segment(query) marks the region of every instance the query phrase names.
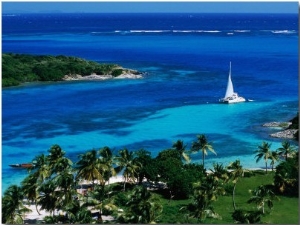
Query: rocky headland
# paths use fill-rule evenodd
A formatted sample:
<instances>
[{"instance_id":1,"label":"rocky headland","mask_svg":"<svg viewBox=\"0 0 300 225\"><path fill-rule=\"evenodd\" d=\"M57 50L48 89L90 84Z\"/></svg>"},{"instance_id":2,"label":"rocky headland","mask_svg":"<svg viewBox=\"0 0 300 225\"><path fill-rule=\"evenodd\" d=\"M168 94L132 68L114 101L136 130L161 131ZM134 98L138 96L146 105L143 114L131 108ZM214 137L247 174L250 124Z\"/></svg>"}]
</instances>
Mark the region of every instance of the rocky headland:
<instances>
[{"instance_id":1,"label":"rocky headland","mask_svg":"<svg viewBox=\"0 0 300 225\"><path fill-rule=\"evenodd\" d=\"M264 124L261 126L266 127L279 129L281 130L274 133L270 134L271 137L283 139L295 139L298 131L298 129L295 129L292 122L269 122Z\"/></svg>"}]
</instances>

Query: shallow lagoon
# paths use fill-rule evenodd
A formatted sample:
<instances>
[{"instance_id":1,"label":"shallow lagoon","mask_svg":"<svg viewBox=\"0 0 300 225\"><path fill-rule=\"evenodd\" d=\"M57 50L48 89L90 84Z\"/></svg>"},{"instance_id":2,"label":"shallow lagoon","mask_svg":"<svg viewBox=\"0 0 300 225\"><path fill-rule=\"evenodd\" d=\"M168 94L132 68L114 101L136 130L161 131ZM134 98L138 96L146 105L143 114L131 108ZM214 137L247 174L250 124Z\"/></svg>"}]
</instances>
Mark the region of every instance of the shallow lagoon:
<instances>
[{"instance_id":1,"label":"shallow lagoon","mask_svg":"<svg viewBox=\"0 0 300 225\"><path fill-rule=\"evenodd\" d=\"M225 164L238 158L245 167L258 167L265 166L263 162L256 164L253 152L262 141L272 142L272 148L276 149L280 144L281 140L270 138L271 129L260 127L263 123L273 121L286 121L295 116L298 110L298 15L211 15L207 14L190 16L185 14L171 15L88 15L55 15L47 16L42 15L3 17L3 27L2 48L3 52L27 53L34 54L71 55L101 62L117 63L123 66L145 72L145 78L138 80L121 80L25 84L21 87L8 88L2 89L2 190L19 181L26 175L26 171L9 168L9 164L31 161L37 154L45 153L54 144L59 144L75 162L78 154L91 149L109 146L117 151L125 147L130 150L147 149L154 156L161 150L171 147L172 143L180 139L190 146L198 134L205 133L218 155L209 154L206 161L208 166L215 162L221 162ZM241 96L255 101L234 105L218 104L218 99L224 97L230 61L232 62L232 78L235 89ZM192 155L194 161L200 160L200 155ZM188 30L203 30L206 32L184 32ZM158 30L172 30L172 32L153 32ZM148 32L130 32L144 29Z\"/></svg>"},{"instance_id":2,"label":"shallow lagoon","mask_svg":"<svg viewBox=\"0 0 300 225\"><path fill-rule=\"evenodd\" d=\"M206 161L209 168L213 162L221 162L226 165L233 160L240 159L245 167L262 167L263 163L255 164L253 152L262 141L270 141L274 150L280 146L280 140L267 137L273 129L260 126L265 122L288 120L297 110L297 101L257 101L231 105L212 102L202 103L203 99L189 103L185 96L175 99L171 93L169 97L173 100L164 100L170 90L160 89L162 93L149 94L146 86L155 81L149 80L134 80L94 82L68 82L57 84L41 84L7 89L3 90L3 104L8 106L3 109L3 150L2 154L3 184L3 190L9 184L21 179L25 173L9 167L9 164L31 161L37 155L42 153L47 154L47 150L54 144L59 144L73 160L77 161L77 155L87 150L108 146L117 151L125 147L133 151L142 148L152 152L152 156L156 156L159 151L171 147L173 143L179 139L184 141L189 147L195 139L197 134L205 134L212 143L217 155L209 154ZM194 162L201 159L201 155L191 155ZM112 90L117 92L111 98ZM10 101L19 104L9 104ZM156 103L161 100L161 104Z\"/></svg>"}]
</instances>

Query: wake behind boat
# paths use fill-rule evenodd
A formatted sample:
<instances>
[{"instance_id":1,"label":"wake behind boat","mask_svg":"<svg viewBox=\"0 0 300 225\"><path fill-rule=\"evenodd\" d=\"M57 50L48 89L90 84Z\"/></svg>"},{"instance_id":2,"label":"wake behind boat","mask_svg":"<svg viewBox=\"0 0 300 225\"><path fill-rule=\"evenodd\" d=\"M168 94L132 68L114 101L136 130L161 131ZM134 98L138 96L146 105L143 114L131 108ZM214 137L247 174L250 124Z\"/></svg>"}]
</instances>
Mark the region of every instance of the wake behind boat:
<instances>
[{"instance_id":1,"label":"wake behind boat","mask_svg":"<svg viewBox=\"0 0 300 225\"><path fill-rule=\"evenodd\" d=\"M238 95L239 94L234 92L233 84L231 78L231 61L230 63L230 67L227 86L225 97L219 100L222 103L228 103L228 104L232 103L236 103L245 102L246 100L245 98Z\"/></svg>"}]
</instances>

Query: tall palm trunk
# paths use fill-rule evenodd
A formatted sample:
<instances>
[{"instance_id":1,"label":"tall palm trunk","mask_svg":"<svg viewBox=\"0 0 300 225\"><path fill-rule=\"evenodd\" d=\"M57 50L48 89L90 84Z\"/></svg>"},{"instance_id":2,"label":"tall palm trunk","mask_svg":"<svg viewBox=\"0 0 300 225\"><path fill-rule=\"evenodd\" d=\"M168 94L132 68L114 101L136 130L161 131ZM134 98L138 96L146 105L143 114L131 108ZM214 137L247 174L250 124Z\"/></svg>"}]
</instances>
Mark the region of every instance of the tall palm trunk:
<instances>
[{"instance_id":1,"label":"tall palm trunk","mask_svg":"<svg viewBox=\"0 0 300 225\"><path fill-rule=\"evenodd\" d=\"M123 187L124 192L125 192L125 188L127 179L127 176L124 176L124 180Z\"/></svg>"},{"instance_id":2,"label":"tall palm trunk","mask_svg":"<svg viewBox=\"0 0 300 225\"><path fill-rule=\"evenodd\" d=\"M125 193L125 191L126 181L124 181L123 185L123 189Z\"/></svg>"},{"instance_id":3,"label":"tall palm trunk","mask_svg":"<svg viewBox=\"0 0 300 225\"><path fill-rule=\"evenodd\" d=\"M36 201L35 199L35 207L38 214L38 215L42 215L41 214L38 209L37 199Z\"/></svg>"},{"instance_id":4,"label":"tall palm trunk","mask_svg":"<svg viewBox=\"0 0 300 225\"><path fill-rule=\"evenodd\" d=\"M235 182L233 189L232 195L232 199L234 211L236 211L235 197L235 194L236 184Z\"/></svg>"},{"instance_id":5,"label":"tall palm trunk","mask_svg":"<svg viewBox=\"0 0 300 225\"><path fill-rule=\"evenodd\" d=\"M204 163L205 158L205 154L203 150L202 154L203 168L205 168Z\"/></svg>"},{"instance_id":6,"label":"tall palm trunk","mask_svg":"<svg viewBox=\"0 0 300 225\"><path fill-rule=\"evenodd\" d=\"M266 165L266 175L267 173L267 162L265 163Z\"/></svg>"}]
</instances>

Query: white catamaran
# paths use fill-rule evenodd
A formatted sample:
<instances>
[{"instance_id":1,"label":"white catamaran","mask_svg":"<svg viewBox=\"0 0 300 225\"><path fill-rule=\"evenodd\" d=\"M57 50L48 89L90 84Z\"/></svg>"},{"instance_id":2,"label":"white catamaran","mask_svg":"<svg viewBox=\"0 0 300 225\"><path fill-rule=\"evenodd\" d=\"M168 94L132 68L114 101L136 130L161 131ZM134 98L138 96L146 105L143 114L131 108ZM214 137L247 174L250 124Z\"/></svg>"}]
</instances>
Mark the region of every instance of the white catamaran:
<instances>
[{"instance_id":1,"label":"white catamaran","mask_svg":"<svg viewBox=\"0 0 300 225\"><path fill-rule=\"evenodd\" d=\"M238 96L238 93L235 93L233 88L233 84L231 78L231 61L230 63L230 67L227 86L225 97L219 100L220 102L225 103L234 103L245 102L246 100L246 99L240 96Z\"/></svg>"}]
</instances>

